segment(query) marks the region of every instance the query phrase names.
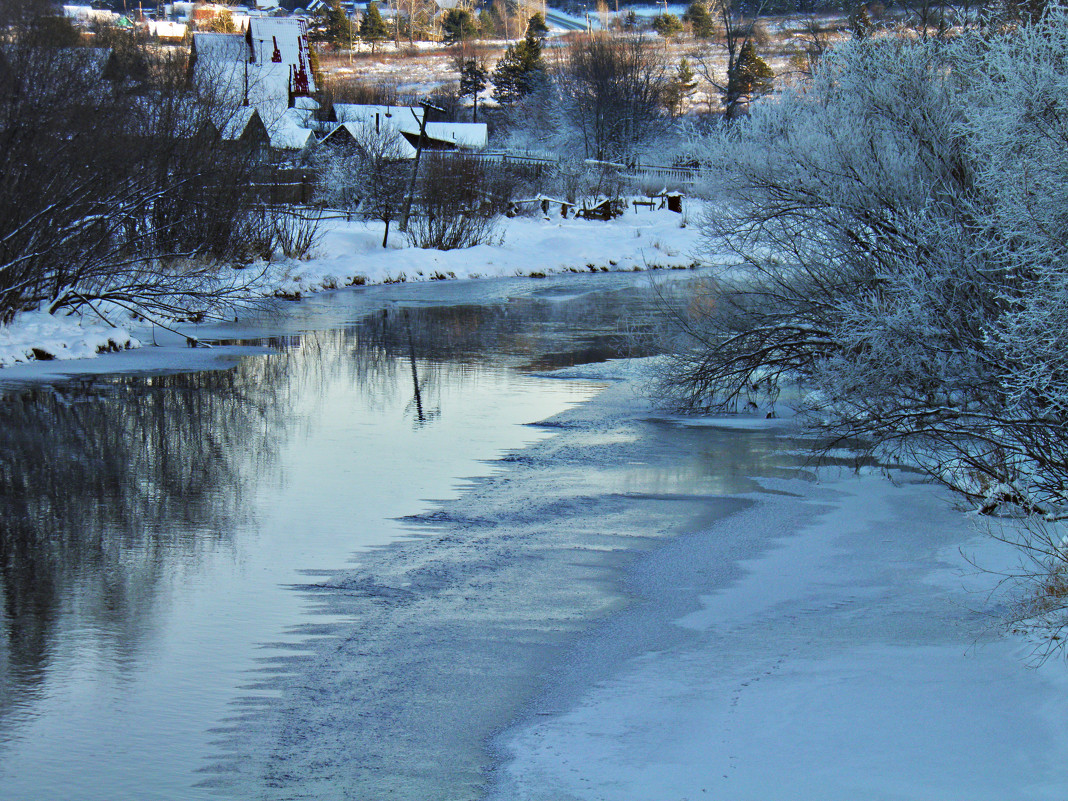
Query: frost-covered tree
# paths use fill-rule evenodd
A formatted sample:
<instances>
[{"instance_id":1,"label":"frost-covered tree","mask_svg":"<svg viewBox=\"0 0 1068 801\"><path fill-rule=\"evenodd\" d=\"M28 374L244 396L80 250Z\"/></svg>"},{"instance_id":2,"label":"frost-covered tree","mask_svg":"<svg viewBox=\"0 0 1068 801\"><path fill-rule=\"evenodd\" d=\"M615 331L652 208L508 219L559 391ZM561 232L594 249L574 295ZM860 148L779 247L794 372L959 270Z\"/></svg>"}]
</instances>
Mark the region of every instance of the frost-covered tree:
<instances>
[{"instance_id":1,"label":"frost-covered tree","mask_svg":"<svg viewBox=\"0 0 1068 801\"><path fill-rule=\"evenodd\" d=\"M616 159L631 156L639 144L655 135L662 127L662 95L667 81L661 51L650 46L640 38L621 38L598 33L573 40L565 52L557 77L567 116L581 136L587 158Z\"/></svg>"},{"instance_id":2,"label":"frost-covered tree","mask_svg":"<svg viewBox=\"0 0 1068 801\"><path fill-rule=\"evenodd\" d=\"M711 139L702 158L717 170L706 228L712 247L732 249L750 266L733 282L723 278L679 313L689 339L664 384L677 402L692 408L755 402L775 397L784 386L800 387L799 403L829 443L845 443L918 465L990 514L1008 508L1041 521L1021 543L1041 564L1034 594L1018 614L1053 630L1068 624L1068 552L1057 524L1068 512L1068 174L1068 15L1052 8L1040 23L946 40L878 37L853 41L824 54L810 84L756 107L750 117Z\"/></svg>"},{"instance_id":3,"label":"frost-covered tree","mask_svg":"<svg viewBox=\"0 0 1068 801\"><path fill-rule=\"evenodd\" d=\"M719 169L720 183L706 229L714 246L732 248L752 265L743 285L715 291L716 301L691 332L704 344L683 356L688 380L675 384L689 405L737 402L797 380L806 388L808 406L828 434L908 457L988 507L1011 499L1022 508L1046 512L1068 508L1068 437L1060 433L1068 418L1068 305L1065 297L1068 230L1068 112L1068 25L1059 11L1043 23L994 36L969 35L952 42L887 39L853 41L825 55L811 85L756 108L751 118L711 142L705 157Z\"/></svg>"},{"instance_id":4,"label":"frost-covered tree","mask_svg":"<svg viewBox=\"0 0 1068 801\"><path fill-rule=\"evenodd\" d=\"M352 127L353 141L350 147L326 148L315 155L319 189L317 200L331 207L358 210L364 216L384 223L383 248L387 247L391 223L400 216L406 196L407 182L411 170L396 129L388 126L383 127L368 122Z\"/></svg>"}]
</instances>

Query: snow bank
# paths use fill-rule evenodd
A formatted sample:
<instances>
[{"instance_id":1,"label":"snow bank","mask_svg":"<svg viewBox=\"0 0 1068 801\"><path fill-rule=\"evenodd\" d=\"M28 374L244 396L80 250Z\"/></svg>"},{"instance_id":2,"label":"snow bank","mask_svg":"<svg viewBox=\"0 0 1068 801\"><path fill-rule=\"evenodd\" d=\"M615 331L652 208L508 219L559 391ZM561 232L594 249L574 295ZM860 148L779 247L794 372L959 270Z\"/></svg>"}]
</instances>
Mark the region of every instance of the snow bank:
<instances>
[{"instance_id":1,"label":"snow bank","mask_svg":"<svg viewBox=\"0 0 1068 801\"><path fill-rule=\"evenodd\" d=\"M0 327L0 368L35 360L67 360L93 357L100 353L139 347L141 343L125 329L111 327L101 322L97 323L74 316L59 317L39 311L20 314L11 325Z\"/></svg>"},{"instance_id":2,"label":"snow bank","mask_svg":"<svg viewBox=\"0 0 1068 801\"><path fill-rule=\"evenodd\" d=\"M633 271L689 268L699 262L700 238L696 228L686 224L687 216L665 211L629 213L609 222L577 220L528 218L501 219L494 243L451 252L410 247L404 234L391 231L389 247L382 249L383 223L334 219L324 222L322 236L310 259L260 264L249 269L263 272L250 288L252 295L297 299L313 293L357 285L421 281L524 276L542 277L559 272ZM19 315L13 324L0 328L0 368L36 359L82 359L105 351L139 347L140 343L125 328L109 328L88 312L85 316L53 317L41 311ZM133 322L114 315L113 320L150 339Z\"/></svg>"},{"instance_id":3,"label":"snow bank","mask_svg":"<svg viewBox=\"0 0 1068 801\"><path fill-rule=\"evenodd\" d=\"M501 740L503 759L490 801L637 800L677 798L758 799L1050 799L1062 797L1068 774L1063 757L1068 744L1064 665L1052 662L1029 671L1020 641L1000 638L989 594L999 576L974 572L960 548L992 571L1014 556L1003 544L982 539L934 488L899 474L896 485L877 475L830 475L820 484L765 480L768 489L791 497L763 496L755 507L664 549L660 558L638 566L644 602L662 608L672 581L686 585L720 569L715 549L749 536L772 545L736 563L743 572L710 592L698 590L699 608L663 622L689 634L666 648L649 648L577 691L558 697L552 689ZM594 632L586 649L597 654L619 632Z\"/></svg>"},{"instance_id":4,"label":"snow bank","mask_svg":"<svg viewBox=\"0 0 1068 801\"><path fill-rule=\"evenodd\" d=\"M269 266L266 275L267 287L286 297L298 297L308 293L356 284L449 279L483 278L523 275L538 277L563 272L669 269L685 269L699 263L699 232L693 226L684 226L685 217L667 210L625 215L609 222L554 218L527 218L501 219L496 242L453 251L425 250L408 246L405 235L391 230L389 248L382 248L383 226L382 222L331 220L312 259L305 261L288 261Z\"/></svg>"}]
</instances>

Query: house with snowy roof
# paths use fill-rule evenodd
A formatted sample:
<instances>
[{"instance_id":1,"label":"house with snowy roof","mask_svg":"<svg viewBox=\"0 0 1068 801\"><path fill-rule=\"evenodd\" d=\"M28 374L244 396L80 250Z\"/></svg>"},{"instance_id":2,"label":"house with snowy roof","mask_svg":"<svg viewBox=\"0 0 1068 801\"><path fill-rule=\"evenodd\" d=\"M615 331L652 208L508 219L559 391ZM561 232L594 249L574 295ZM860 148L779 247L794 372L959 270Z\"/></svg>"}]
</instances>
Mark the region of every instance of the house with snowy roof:
<instances>
[{"instance_id":1,"label":"house with snowy roof","mask_svg":"<svg viewBox=\"0 0 1068 801\"><path fill-rule=\"evenodd\" d=\"M192 78L200 91L214 93L215 99L228 105L255 107L271 136L272 146L281 149L301 149L313 140L309 118L317 105L311 94L316 91L304 20L290 18L252 17L244 34L194 33L190 66ZM306 129L307 137L295 129ZM291 114L292 108L304 113ZM295 142L302 143L296 148L292 147Z\"/></svg>"},{"instance_id":2,"label":"house with snowy roof","mask_svg":"<svg viewBox=\"0 0 1068 801\"><path fill-rule=\"evenodd\" d=\"M386 131L396 137L396 150L399 158L414 158L419 142L420 130L423 125L424 111L423 107L350 104L334 103L331 116L337 121L320 143L329 146L354 146L358 148L362 138L373 132L377 134ZM456 123L427 121L423 133L423 149L436 151L479 150L487 146L488 126L483 123Z\"/></svg>"}]
</instances>

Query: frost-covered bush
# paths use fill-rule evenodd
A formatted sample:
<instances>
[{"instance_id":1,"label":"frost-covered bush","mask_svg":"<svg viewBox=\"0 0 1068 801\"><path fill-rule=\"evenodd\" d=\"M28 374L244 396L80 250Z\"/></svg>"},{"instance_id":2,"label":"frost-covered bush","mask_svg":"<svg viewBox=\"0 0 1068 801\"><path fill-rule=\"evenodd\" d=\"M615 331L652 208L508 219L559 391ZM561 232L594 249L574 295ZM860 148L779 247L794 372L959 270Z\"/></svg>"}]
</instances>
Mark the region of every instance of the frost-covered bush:
<instances>
[{"instance_id":1,"label":"frost-covered bush","mask_svg":"<svg viewBox=\"0 0 1068 801\"><path fill-rule=\"evenodd\" d=\"M1068 19L1054 8L1041 23L1008 32L964 35L950 42L884 38L847 43L825 56L812 82L759 105L750 118L707 140L703 159L718 167L706 229L711 248L734 250L748 266L735 281L722 281L680 315L688 338L664 387L676 403L696 409L775 397L785 383L799 382L810 419L834 441L861 441L874 450L913 461L991 511L1009 501L1028 512L1062 513L1068 475L1068 380L1068 298L1065 294L1068 152Z\"/></svg>"},{"instance_id":2,"label":"frost-covered bush","mask_svg":"<svg viewBox=\"0 0 1068 801\"><path fill-rule=\"evenodd\" d=\"M411 169L400 135L391 127L380 128L368 122L350 126L353 140L350 146L323 147L313 158L318 175L317 201L332 207L358 211L368 218L382 221L385 225L382 245L387 248L390 223L401 215L407 191Z\"/></svg>"},{"instance_id":3,"label":"frost-covered bush","mask_svg":"<svg viewBox=\"0 0 1068 801\"><path fill-rule=\"evenodd\" d=\"M1068 553L1059 521L1068 518L1068 14L1057 6L1035 24L938 41L880 38L850 42L825 55L811 83L769 99L727 132L707 138L701 159L715 166L711 209L704 225L710 248L733 250L747 266L690 296L677 308L685 340L662 385L674 403L692 409L774 400L785 385L797 385L806 417L830 444L845 443L918 465L989 513L1010 512L1024 518L1012 539L1026 555L1013 625L1054 642L1068 622Z\"/></svg>"}]
</instances>

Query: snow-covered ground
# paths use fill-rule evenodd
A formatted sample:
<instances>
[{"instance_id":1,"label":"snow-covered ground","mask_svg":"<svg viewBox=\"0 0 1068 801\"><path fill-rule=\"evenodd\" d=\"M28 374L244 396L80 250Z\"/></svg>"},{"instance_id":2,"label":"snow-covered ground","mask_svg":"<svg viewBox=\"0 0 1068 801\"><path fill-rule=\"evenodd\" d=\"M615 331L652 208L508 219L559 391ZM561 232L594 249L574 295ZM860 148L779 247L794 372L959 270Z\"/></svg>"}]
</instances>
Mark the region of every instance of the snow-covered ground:
<instances>
[{"instance_id":1,"label":"snow-covered ground","mask_svg":"<svg viewBox=\"0 0 1068 801\"><path fill-rule=\"evenodd\" d=\"M687 224L693 211L682 214L644 210L607 222L568 219L519 217L501 220L492 244L454 251L423 250L409 246L404 234L392 231L388 248L382 249L383 223L332 219L322 222L322 236L308 259L280 261L246 267L250 275L263 274L253 285L257 296L294 298L351 285L529 275L547 275L568 271L619 271L687 268L702 261L697 227ZM112 328L90 311L83 316L53 316L43 312L24 313L0 330L0 368L33 361L83 359L168 338L168 334L109 311L109 316L118 327Z\"/></svg>"}]
</instances>

